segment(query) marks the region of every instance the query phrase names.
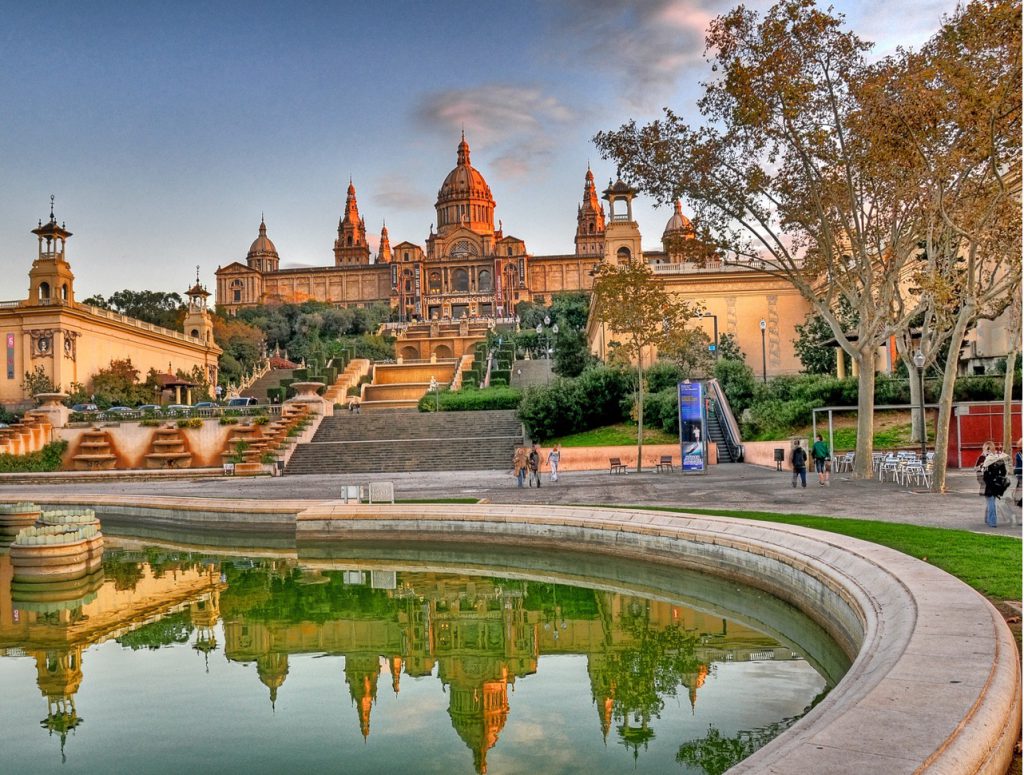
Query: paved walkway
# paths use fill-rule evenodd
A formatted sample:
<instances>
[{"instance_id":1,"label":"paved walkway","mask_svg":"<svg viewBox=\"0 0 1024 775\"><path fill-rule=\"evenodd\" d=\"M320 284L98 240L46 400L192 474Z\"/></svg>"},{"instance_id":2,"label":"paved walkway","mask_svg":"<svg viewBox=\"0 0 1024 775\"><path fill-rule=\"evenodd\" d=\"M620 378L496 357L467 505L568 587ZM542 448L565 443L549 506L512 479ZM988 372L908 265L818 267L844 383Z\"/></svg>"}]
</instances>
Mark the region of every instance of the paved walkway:
<instances>
[{"instance_id":1,"label":"paved walkway","mask_svg":"<svg viewBox=\"0 0 1024 775\"><path fill-rule=\"evenodd\" d=\"M86 481L64 484L14 485L0 486L0 497L28 499L50 492L102 494L153 495L211 498L277 500L337 497L343 484L363 484L371 480L393 480L398 499L478 498L494 503L627 505L632 504L659 505L687 508L732 509L861 518L949 528L1021 537L1020 511L1016 527L1001 523L995 530L984 526L984 500L977 496L974 472L953 472L950 478L951 493L941 495L874 481L858 481L834 474L830 488L819 487L812 473L806 489L792 489L789 474L749 465L714 465L707 475L684 476L680 474L577 472L564 473L558 483L550 483L545 473L542 488L517 488L510 474L494 471L444 472L367 475L340 475L237 478L205 478L134 482L114 481Z\"/></svg>"}]
</instances>

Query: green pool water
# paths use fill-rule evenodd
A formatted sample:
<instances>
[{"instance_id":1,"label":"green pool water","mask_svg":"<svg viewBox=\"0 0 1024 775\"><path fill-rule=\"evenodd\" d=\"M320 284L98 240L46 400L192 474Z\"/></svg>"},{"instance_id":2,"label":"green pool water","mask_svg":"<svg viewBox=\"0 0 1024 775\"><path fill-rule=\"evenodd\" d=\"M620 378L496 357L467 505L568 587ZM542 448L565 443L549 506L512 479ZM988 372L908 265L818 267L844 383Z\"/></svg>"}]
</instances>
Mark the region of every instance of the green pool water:
<instances>
[{"instance_id":1,"label":"green pool water","mask_svg":"<svg viewBox=\"0 0 1024 775\"><path fill-rule=\"evenodd\" d=\"M12 585L9 558L0 554L0 726L3 730L2 771L16 773L344 772L349 773L721 773L789 727L830 690L847 666L844 656L815 625L791 607L763 593L676 569L581 556L370 545L316 552L207 550L134 541L107 548L102 575L77 589L49 591Z\"/></svg>"}]
</instances>

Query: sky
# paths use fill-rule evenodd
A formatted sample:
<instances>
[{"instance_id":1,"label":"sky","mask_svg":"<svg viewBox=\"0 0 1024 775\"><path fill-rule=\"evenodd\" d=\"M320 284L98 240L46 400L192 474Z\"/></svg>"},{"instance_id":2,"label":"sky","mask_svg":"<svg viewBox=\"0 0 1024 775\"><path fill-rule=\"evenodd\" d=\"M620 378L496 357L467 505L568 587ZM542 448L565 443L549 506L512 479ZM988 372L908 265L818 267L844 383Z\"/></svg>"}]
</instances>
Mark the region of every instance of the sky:
<instances>
[{"instance_id":1,"label":"sky","mask_svg":"<svg viewBox=\"0 0 1024 775\"><path fill-rule=\"evenodd\" d=\"M25 298L36 243L30 229L48 218L50 195L55 196L55 215L74 234L67 246L78 300L127 288L183 292L198 276L212 289L216 267L244 260L263 215L284 267L329 265L350 177L375 250L384 222L393 245L405 239L422 245L434 221L436 192L455 163L460 133L464 128L473 163L490 185L505 234L522 238L532 254L571 253L587 164L602 189L615 170L592 145L594 133L656 118L665 105L695 121L699 83L712 75L702 52L707 23L736 4L719 0L510 0L499 2L150 3L6 3L0 45L0 300ZM876 44L875 55L922 44L954 9L956 0L836 1L852 30ZM647 248L656 248L671 210L639 197L633 208ZM753 0L746 5L763 11L770 4Z\"/></svg>"}]
</instances>

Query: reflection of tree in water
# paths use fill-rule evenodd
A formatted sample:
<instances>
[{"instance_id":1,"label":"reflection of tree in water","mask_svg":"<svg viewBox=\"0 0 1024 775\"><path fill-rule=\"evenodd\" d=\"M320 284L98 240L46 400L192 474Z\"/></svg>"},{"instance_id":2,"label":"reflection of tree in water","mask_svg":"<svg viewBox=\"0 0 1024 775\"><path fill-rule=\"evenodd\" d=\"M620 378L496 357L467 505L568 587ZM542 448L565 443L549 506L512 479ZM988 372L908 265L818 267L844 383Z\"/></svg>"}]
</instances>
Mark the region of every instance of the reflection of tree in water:
<instances>
[{"instance_id":1,"label":"reflection of tree in water","mask_svg":"<svg viewBox=\"0 0 1024 775\"><path fill-rule=\"evenodd\" d=\"M713 726L709 726L708 734L703 738L683 743L676 755L676 761L683 764L699 767L708 775L720 775L754 753L786 730L813 708L828 693L827 689L822 692L799 714L753 730L742 730L733 737L726 737Z\"/></svg>"},{"instance_id":2,"label":"reflection of tree in water","mask_svg":"<svg viewBox=\"0 0 1024 775\"><path fill-rule=\"evenodd\" d=\"M187 609L179 612L165 616L158 620L147 624L120 636L115 640L119 645L135 650L147 649L154 650L164 646L179 643L186 643L195 629L190 620L190 613Z\"/></svg>"},{"instance_id":3,"label":"reflection of tree in water","mask_svg":"<svg viewBox=\"0 0 1024 775\"><path fill-rule=\"evenodd\" d=\"M143 578L144 571L141 563L129 561L117 554L106 552L102 561L105 578L113 580L115 590L121 591L134 590L139 581Z\"/></svg>"},{"instance_id":4,"label":"reflection of tree in water","mask_svg":"<svg viewBox=\"0 0 1024 775\"><path fill-rule=\"evenodd\" d=\"M618 731L621 742L638 757L640 746L645 747L656 735L649 725L652 719L659 718L664 705L664 698L676 696L678 688L698 673L701 663L695 652L700 636L695 632L689 632L674 624L659 630L650 624L649 607L645 602L634 599L626 607L621 616L623 631L632 637L626 648L615 648L609 656L608 675L613 693L613 718L620 723Z\"/></svg>"}]
</instances>

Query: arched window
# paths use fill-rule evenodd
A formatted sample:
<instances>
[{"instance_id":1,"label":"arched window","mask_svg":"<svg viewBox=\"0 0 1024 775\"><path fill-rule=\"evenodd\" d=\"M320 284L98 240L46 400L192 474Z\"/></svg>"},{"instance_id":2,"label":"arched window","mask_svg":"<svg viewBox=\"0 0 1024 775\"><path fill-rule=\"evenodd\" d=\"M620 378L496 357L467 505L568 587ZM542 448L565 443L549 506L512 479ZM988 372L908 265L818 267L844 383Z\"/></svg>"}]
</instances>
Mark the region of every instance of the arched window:
<instances>
[{"instance_id":1,"label":"arched window","mask_svg":"<svg viewBox=\"0 0 1024 775\"><path fill-rule=\"evenodd\" d=\"M347 238L347 246L352 246L353 244L353 238L350 234Z\"/></svg>"},{"instance_id":2,"label":"arched window","mask_svg":"<svg viewBox=\"0 0 1024 775\"><path fill-rule=\"evenodd\" d=\"M451 276L452 288L454 291L465 292L469 290L469 276L467 271L461 268L453 269Z\"/></svg>"},{"instance_id":3,"label":"arched window","mask_svg":"<svg viewBox=\"0 0 1024 775\"><path fill-rule=\"evenodd\" d=\"M39 297L41 300L50 298L50 293L51 293L49 284L46 282L41 282L38 288Z\"/></svg>"},{"instance_id":4,"label":"arched window","mask_svg":"<svg viewBox=\"0 0 1024 775\"><path fill-rule=\"evenodd\" d=\"M491 271L484 269L479 271L478 276L478 289L481 291L491 291L493 288Z\"/></svg>"},{"instance_id":5,"label":"arched window","mask_svg":"<svg viewBox=\"0 0 1024 775\"><path fill-rule=\"evenodd\" d=\"M66 283L62 285L61 292L61 298L64 300L68 300L69 296L69 289Z\"/></svg>"},{"instance_id":6,"label":"arched window","mask_svg":"<svg viewBox=\"0 0 1024 775\"><path fill-rule=\"evenodd\" d=\"M628 247L623 246L617 250L616 255L619 260L625 261L629 261L631 258L631 253Z\"/></svg>"},{"instance_id":7,"label":"arched window","mask_svg":"<svg viewBox=\"0 0 1024 775\"><path fill-rule=\"evenodd\" d=\"M589 233L593 234L594 232L594 225L595 224L591 223L589 225Z\"/></svg>"},{"instance_id":8,"label":"arched window","mask_svg":"<svg viewBox=\"0 0 1024 775\"><path fill-rule=\"evenodd\" d=\"M200 337L200 333L198 329L192 329L190 333L190 335L194 338L198 338Z\"/></svg>"},{"instance_id":9,"label":"arched window","mask_svg":"<svg viewBox=\"0 0 1024 775\"><path fill-rule=\"evenodd\" d=\"M431 292L436 292L441 290L441 277L440 273L435 271L430 273L428 280L428 286Z\"/></svg>"}]
</instances>

